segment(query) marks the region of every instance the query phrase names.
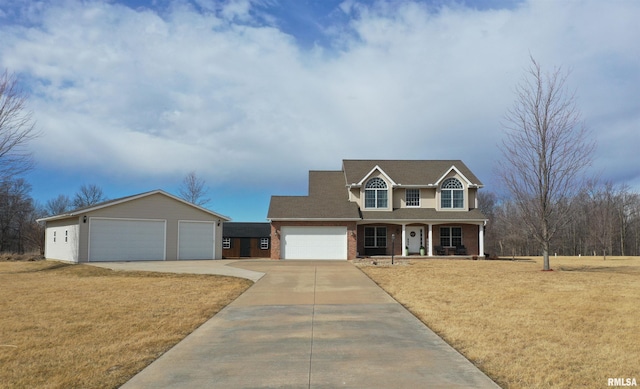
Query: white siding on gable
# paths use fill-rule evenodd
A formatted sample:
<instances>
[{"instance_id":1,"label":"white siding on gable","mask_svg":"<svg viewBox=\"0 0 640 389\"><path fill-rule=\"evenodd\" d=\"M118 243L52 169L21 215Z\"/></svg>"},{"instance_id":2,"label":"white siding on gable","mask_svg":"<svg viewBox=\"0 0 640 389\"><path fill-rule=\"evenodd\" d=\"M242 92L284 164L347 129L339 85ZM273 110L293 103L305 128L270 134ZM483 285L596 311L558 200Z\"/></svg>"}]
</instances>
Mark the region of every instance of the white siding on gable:
<instances>
[{"instance_id":1,"label":"white siding on gable","mask_svg":"<svg viewBox=\"0 0 640 389\"><path fill-rule=\"evenodd\" d=\"M45 251L48 257L46 258L71 262L78 262L78 233L79 229L77 224L70 224L70 225L51 227L47 227L46 232Z\"/></svg>"},{"instance_id":2,"label":"white siding on gable","mask_svg":"<svg viewBox=\"0 0 640 389\"><path fill-rule=\"evenodd\" d=\"M179 221L178 244L178 260L213 259L215 256L215 222L184 221Z\"/></svg>"},{"instance_id":3,"label":"white siding on gable","mask_svg":"<svg viewBox=\"0 0 640 389\"><path fill-rule=\"evenodd\" d=\"M135 260L165 260L166 222L162 220L124 219L90 218L89 233L89 261L112 261Z\"/></svg>"}]
</instances>

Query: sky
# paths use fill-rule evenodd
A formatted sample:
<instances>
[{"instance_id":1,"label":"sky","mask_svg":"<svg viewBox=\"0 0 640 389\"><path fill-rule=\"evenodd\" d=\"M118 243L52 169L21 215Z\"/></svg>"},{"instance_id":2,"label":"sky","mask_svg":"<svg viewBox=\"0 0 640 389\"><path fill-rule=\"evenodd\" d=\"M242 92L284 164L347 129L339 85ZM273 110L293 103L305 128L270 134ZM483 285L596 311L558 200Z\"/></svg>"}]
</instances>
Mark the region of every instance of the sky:
<instances>
[{"instance_id":1,"label":"sky","mask_svg":"<svg viewBox=\"0 0 640 389\"><path fill-rule=\"evenodd\" d=\"M527 0L519 1L379 0L0 0L0 67L16 74L29 96L29 106L40 135L29 144L37 166L25 177L32 186L32 196L41 204L62 194L72 197L82 184L96 184L111 199L156 189L176 194L184 177L193 170L209 187L207 208L238 221L266 221L270 195L306 195L308 170L340 170L342 159L462 159L491 192L500 192L494 170L500 165L505 113L514 105L516 88L533 56L547 72L559 67L570 74L566 85L575 92L577 105L597 147L590 172L604 179L640 190L640 23L640 1L630 0Z\"/></svg>"}]
</instances>

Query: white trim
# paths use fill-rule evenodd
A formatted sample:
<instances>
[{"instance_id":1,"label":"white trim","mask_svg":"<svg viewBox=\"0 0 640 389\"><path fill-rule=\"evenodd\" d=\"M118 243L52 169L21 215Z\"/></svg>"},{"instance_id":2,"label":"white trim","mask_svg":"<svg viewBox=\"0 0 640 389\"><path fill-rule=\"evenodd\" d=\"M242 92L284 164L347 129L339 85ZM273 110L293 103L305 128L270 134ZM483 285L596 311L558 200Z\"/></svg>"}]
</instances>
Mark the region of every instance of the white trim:
<instances>
[{"instance_id":1,"label":"white trim","mask_svg":"<svg viewBox=\"0 0 640 389\"><path fill-rule=\"evenodd\" d=\"M433 226L430 222L428 225L428 238L427 238L429 242L428 251L428 256L433 256L433 245L434 247L433 240Z\"/></svg>"},{"instance_id":2,"label":"white trim","mask_svg":"<svg viewBox=\"0 0 640 389\"><path fill-rule=\"evenodd\" d=\"M484 257L484 225L480 225L478 226L479 232L478 238L479 240L479 251L478 255L481 257Z\"/></svg>"},{"instance_id":3,"label":"white trim","mask_svg":"<svg viewBox=\"0 0 640 389\"><path fill-rule=\"evenodd\" d=\"M472 183L454 166L456 165L452 165L433 185L437 186L438 188L440 184L452 170L456 172L459 176L463 178L466 183L468 187L477 187L479 186Z\"/></svg>"},{"instance_id":4,"label":"white trim","mask_svg":"<svg viewBox=\"0 0 640 389\"><path fill-rule=\"evenodd\" d=\"M366 181L370 178L374 171L378 170L386 179L390 183L392 187L397 185L386 173L378 166L380 165L376 165L368 174L364 176L364 178L359 181L356 185L356 186L360 187Z\"/></svg>"}]
</instances>

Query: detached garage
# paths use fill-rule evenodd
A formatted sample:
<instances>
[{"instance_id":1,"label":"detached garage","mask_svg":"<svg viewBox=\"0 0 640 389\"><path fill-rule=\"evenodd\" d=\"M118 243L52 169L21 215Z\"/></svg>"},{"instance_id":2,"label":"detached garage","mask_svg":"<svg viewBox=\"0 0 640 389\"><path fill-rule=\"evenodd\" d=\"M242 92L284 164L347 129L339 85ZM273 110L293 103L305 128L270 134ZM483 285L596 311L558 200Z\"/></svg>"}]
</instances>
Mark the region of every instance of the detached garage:
<instances>
[{"instance_id":1,"label":"detached garage","mask_svg":"<svg viewBox=\"0 0 640 389\"><path fill-rule=\"evenodd\" d=\"M190 203L160 190L153 191L110 201L39 220L45 223L45 258L74 262L168 260L219 259L222 255L222 222L230 220L229 218Z\"/></svg>"}]
</instances>

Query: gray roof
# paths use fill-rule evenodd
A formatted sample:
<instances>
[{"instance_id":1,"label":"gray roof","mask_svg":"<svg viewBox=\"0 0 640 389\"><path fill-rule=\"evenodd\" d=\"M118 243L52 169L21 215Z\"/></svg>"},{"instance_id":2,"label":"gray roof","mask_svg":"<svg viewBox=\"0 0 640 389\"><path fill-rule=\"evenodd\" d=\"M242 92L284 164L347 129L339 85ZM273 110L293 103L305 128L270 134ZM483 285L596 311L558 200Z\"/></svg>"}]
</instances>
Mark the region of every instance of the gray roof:
<instances>
[{"instance_id":1,"label":"gray roof","mask_svg":"<svg viewBox=\"0 0 640 389\"><path fill-rule=\"evenodd\" d=\"M359 208L356 203L348 201L348 194L345 183L343 171L309 171L309 196L272 196L267 217L269 219L343 219L360 220Z\"/></svg>"},{"instance_id":2,"label":"gray roof","mask_svg":"<svg viewBox=\"0 0 640 389\"><path fill-rule=\"evenodd\" d=\"M453 167L457 168L473 185L483 186L480 181L468 168L461 160L343 160L343 168L346 179L346 183L350 184L360 182L377 166L393 180L396 184L407 185L420 185L425 186L434 184Z\"/></svg>"},{"instance_id":3,"label":"gray roof","mask_svg":"<svg viewBox=\"0 0 640 389\"><path fill-rule=\"evenodd\" d=\"M230 218L184 200L159 189L154 190L137 194L106 201L89 206L78 208L64 213L43 218L36 220L39 222L43 222L64 219L77 216L81 214L108 207L130 201L142 198L156 194L160 194L167 197L195 208L219 218L224 221L230 220Z\"/></svg>"},{"instance_id":4,"label":"gray roof","mask_svg":"<svg viewBox=\"0 0 640 389\"><path fill-rule=\"evenodd\" d=\"M269 237L271 232L270 223L266 222L223 222L223 237L234 238L254 238Z\"/></svg>"},{"instance_id":5,"label":"gray roof","mask_svg":"<svg viewBox=\"0 0 640 389\"><path fill-rule=\"evenodd\" d=\"M461 160L439 160L435 161L413 160L343 160L343 171L309 171L309 196L272 196L267 217L271 220L335 220L376 221L393 220L418 221L422 220L463 221L481 221L487 218L477 209L466 211L438 211L426 208L403 208L390 211L361 211L356 202L349 201L348 185L362 181L377 166L398 185L417 186L431 186L435 184L454 167L469 180L472 185L483 186L478 179Z\"/></svg>"}]
</instances>

